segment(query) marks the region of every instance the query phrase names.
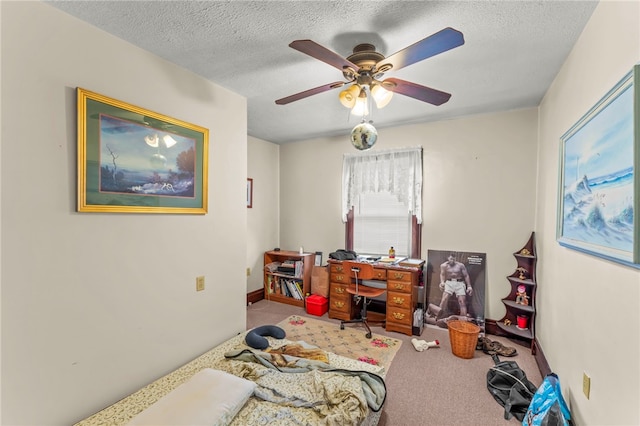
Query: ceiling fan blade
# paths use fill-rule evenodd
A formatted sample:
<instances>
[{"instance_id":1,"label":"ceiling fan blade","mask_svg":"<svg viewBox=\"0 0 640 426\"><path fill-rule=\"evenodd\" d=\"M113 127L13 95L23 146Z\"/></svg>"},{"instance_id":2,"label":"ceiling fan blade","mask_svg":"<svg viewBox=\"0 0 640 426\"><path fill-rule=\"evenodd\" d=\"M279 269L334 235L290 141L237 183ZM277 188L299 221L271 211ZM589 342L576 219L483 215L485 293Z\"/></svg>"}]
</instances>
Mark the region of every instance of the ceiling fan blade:
<instances>
[{"instance_id":1,"label":"ceiling fan blade","mask_svg":"<svg viewBox=\"0 0 640 426\"><path fill-rule=\"evenodd\" d=\"M462 33L452 28L448 27L396 53L380 61L376 65L377 70L387 65L391 65L394 71L436 55L464 44L464 38Z\"/></svg>"},{"instance_id":2,"label":"ceiling fan blade","mask_svg":"<svg viewBox=\"0 0 640 426\"><path fill-rule=\"evenodd\" d=\"M444 104L450 99L451 94L403 80L394 78L389 78L383 81L383 87L388 90L426 102L438 106Z\"/></svg>"},{"instance_id":3,"label":"ceiling fan blade","mask_svg":"<svg viewBox=\"0 0 640 426\"><path fill-rule=\"evenodd\" d=\"M342 71L345 67L349 67L358 72L359 67L341 56L326 48L311 40L296 40L289 44L290 47L321 61L322 61Z\"/></svg>"},{"instance_id":4,"label":"ceiling fan blade","mask_svg":"<svg viewBox=\"0 0 640 426\"><path fill-rule=\"evenodd\" d=\"M275 103L279 105L284 105L307 97L327 91L336 88L341 87L347 83L338 81L311 89L283 98L276 100Z\"/></svg>"}]
</instances>

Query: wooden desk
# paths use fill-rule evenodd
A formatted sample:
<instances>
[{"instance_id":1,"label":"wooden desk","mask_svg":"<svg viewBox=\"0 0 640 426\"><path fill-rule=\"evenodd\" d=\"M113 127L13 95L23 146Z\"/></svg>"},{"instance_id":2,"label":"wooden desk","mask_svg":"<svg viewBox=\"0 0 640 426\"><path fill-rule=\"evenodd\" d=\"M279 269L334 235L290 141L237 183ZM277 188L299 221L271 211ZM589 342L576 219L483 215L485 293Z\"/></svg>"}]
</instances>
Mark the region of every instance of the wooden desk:
<instances>
[{"instance_id":1,"label":"wooden desk","mask_svg":"<svg viewBox=\"0 0 640 426\"><path fill-rule=\"evenodd\" d=\"M386 281L387 290L386 315L386 330L399 332L408 335L413 335L413 315L419 303L424 307L424 292L420 292L420 283L422 279L422 267L407 267L378 264L374 264L374 280ZM353 279L350 272L344 267L341 261L331 259L328 261L330 269L329 318L348 320L352 320L359 311L356 307L354 299L346 290Z\"/></svg>"}]
</instances>

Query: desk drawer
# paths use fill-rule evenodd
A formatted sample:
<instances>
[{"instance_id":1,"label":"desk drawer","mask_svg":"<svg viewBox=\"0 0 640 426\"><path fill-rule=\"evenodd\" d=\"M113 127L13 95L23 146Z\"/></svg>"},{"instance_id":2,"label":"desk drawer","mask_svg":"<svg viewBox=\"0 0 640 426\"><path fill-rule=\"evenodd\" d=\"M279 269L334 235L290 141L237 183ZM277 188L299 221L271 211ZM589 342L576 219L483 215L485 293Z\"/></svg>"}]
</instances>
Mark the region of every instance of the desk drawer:
<instances>
[{"instance_id":1,"label":"desk drawer","mask_svg":"<svg viewBox=\"0 0 640 426\"><path fill-rule=\"evenodd\" d=\"M393 323L411 326L412 322L412 318L411 311L408 309L398 308L388 304L387 307L387 312L386 319L387 323Z\"/></svg>"},{"instance_id":2,"label":"desk drawer","mask_svg":"<svg viewBox=\"0 0 640 426\"><path fill-rule=\"evenodd\" d=\"M332 263L331 262L330 271L331 274L335 273L342 274L348 274L347 268L342 264Z\"/></svg>"},{"instance_id":3,"label":"desk drawer","mask_svg":"<svg viewBox=\"0 0 640 426\"><path fill-rule=\"evenodd\" d=\"M387 283L387 288L389 292L394 292L411 293L411 281L405 282L407 281L391 281L390 279Z\"/></svg>"},{"instance_id":4,"label":"desk drawer","mask_svg":"<svg viewBox=\"0 0 640 426\"><path fill-rule=\"evenodd\" d=\"M330 281L333 282L338 283L342 283L346 284L351 282L351 280L348 274L344 273L333 273L333 271L330 275Z\"/></svg>"},{"instance_id":5,"label":"desk drawer","mask_svg":"<svg viewBox=\"0 0 640 426\"><path fill-rule=\"evenodd\" d=\"M335 263L330 263L330 272L333 276L333 274L339 274L349 276L353 276L353 273L346 268L343 264ZM374 267L374 276L370 279L386 281L387 277L387 272L386 268L378 268Z\"/></svg>"},{"instance_id":6,"label":"desk drawer","mask_svg":"<svg viewBox=\"0 0 640 426\"><path fill-rule=\"evenodd\" d=\"M330 286L330 298L337 297L345 296L348 295L347 290L348 285L344 284L339 284L332 282Z\"/></svg>"},{"instance_id":7,"label":"desk drawer","mask_svg":"<svg viewBox=\"0 0 640 426\"><path fill-rule=\"evenodd\" d=\"M373 279L375 280L379 280L386 281L387 279L387 270L383 268L374 268L374 274Z\"/></svg>"},{"instance_id":8,"label":"desk drawer","mask_svg":"<svg viewBox=\"0 0 640 426\"><path fill-rule=\"evenodd\" d=\"M390 281L396 281L409 282L409 284L412 280L412 272L408 271L398 270L393 270L391 269L387 271L387 279Z\"/></svg>"},{"instance_id":9,"label":"desk drawer","mask_svg":"<svg viewBox=\"0 0 640 426\"><path fill-rule=\"evenodd\" d=\"M405 293L396 292L388 291L387 298L387 304L388 308L401 308L409 310L411 309L411 294Z\"/></svg>"},{"instance_id":10,"label":"desk drawer","mask_svg":"<svg viewBox=\"0 0 640 426\"><path fill-rule=\"evenodd\" d=\"M339 312L349 314L351 313L351 304L352 298L350 294L347 294L343 296L337 296L331 295L329 303L329 307L332 312Z\"/></svg>"}]
</instances>

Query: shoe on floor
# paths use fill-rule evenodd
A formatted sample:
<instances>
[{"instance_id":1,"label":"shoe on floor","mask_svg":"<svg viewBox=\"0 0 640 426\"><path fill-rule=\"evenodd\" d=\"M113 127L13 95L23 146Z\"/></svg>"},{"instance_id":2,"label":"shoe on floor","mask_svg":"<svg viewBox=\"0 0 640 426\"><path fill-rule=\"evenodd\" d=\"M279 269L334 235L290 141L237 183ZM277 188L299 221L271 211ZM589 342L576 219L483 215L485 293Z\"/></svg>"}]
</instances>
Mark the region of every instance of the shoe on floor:
<instances>
[{"instance_id":1,"label":"shoe on floor","mask_svg":"<svg viewBox=\"0 0 640 426\"><path fill-rule=\"evenodd\" d=\"M495 341L496 342L493 342L495 349L495 353L501 356L508 357L512 357L517 355L517 350L513 347L504 346L504 345L499 342Z\"/></svg>"},{"instance_id":2,"label":"shoe on floor","mask_svg":"<svg viewBox=\"0 0 640 426\"><path fill-rule=\"evenodd\" d=\"M484 353L491 355L495 354L506 357L512 357L517 355L517 350L512 347L508 347L497 341L492 341L487 338L484 339L482 349Z\"/></svg>"},{"instance_id":3,"label":"shoe on floor","mask_svg":"<svg viewBox=\"0 0 640 426\"><path fill-rule=\"evenodd\" d=\"M489 339L485 337L479 337L478 340L476 347L476 350L483 350L485 343L489 344L491 343L490 339Z\"/></svg>"}]
</instances>

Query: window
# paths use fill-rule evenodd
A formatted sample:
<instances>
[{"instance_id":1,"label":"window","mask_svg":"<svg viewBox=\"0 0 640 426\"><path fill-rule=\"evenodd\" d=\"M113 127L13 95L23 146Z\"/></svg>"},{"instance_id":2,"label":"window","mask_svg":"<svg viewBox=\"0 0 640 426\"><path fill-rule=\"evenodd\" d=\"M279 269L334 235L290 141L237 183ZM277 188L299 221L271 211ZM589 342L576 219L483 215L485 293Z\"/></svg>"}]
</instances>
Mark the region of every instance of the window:
<instances>
[{"instance_id":1,"label":"window","mask_svg":"<svg viewBox=\"0 0 640 426\"><path fill-rule=\"evenodd\" d=\"M371 254L386 254L392 245L398 256L408 257L411 253L411 216L408 211L408 206L397 199L393 194L386 192L372 193L372 192L360 194L354 208L353 232L354 236L353 249L356 253Z\"/></svg>"},{"instance_id":2,"label":"window","mask_svg":"<svg viewBox=\"0 0 640 426\"><path fill-rule=\"evenodd\" d=\"M344 155L343 168L342 210L343 220L346 224L346 248L365 254L385 254L393 244L397 256L420 257L420 234L422 190L422 147L368 153L350 154Z\"/></svg>"}]
</instances>

